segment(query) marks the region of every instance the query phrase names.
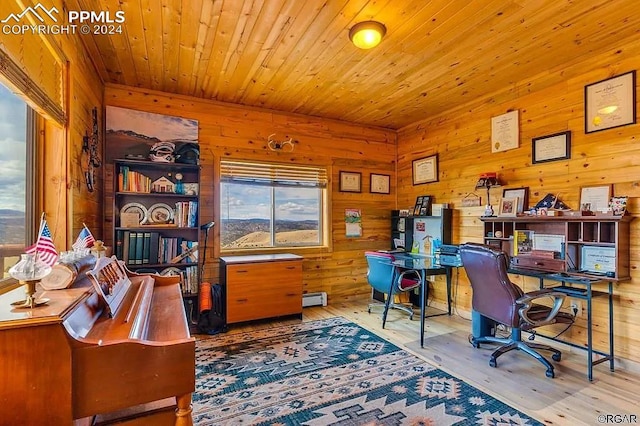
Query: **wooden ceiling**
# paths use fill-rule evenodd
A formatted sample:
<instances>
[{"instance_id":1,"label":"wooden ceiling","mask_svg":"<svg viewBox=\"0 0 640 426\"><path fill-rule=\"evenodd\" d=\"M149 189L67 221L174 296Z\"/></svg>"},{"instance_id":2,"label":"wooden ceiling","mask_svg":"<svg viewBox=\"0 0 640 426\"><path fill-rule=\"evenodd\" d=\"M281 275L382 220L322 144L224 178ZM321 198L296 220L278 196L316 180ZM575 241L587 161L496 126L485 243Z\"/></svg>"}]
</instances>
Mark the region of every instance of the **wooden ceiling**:
<instances>
[{"instance_id":1,"label":"wooden ceiling","mask_svg":"<svg viewBox=\"0 0 640 426\"><path fill-rule=\"evenodd\" d=\"M221 101L282 111L344 120L361 124L397 129L474 99L503 90L535 77L539 87L556 83L563 66L584 60L599 52L614 52L622 40L639 35L640 19L636 0L234 0L77 0L83 10L125 11L123 34L86 36L85 43L104 81ZM360 20L378 20L387 26L387 34L379 46L370 50L359 50L348 41L348 29Z\"/></svg>"}]
</instances>

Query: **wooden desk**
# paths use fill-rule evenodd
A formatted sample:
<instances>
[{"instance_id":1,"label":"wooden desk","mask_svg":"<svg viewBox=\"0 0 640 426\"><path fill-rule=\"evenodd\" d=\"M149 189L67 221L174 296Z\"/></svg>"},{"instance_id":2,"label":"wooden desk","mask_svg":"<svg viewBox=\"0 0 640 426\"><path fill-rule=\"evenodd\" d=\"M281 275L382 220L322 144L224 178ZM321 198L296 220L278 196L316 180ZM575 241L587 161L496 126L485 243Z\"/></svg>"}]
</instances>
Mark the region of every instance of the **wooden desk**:
<instances>
[{"instance_id":1,"label":"wooden desk","mask_svg":"<svg viewBox=\"0 0 640 426\"><path fill-rule=\"evenodd\" d=\"M395 268L394 280L401 270L416 270L420 275L420 315L421 319L420 332L420 339L421 347L424 347L424 330L425 308L426 301L424 296L427 290L426 276L431 275L446 275L448 315L451 315L451 268L443 266L435 262L434 257L415 256L407 253L395 254L396 260L392 262Z\"/></svg>"},{"instance_id":2,"label":"wooden desk","mask_svg":"<svg viewBox=\"0 0 640 426\"><path fill-rule=\"evenodd\" d=\"M613 282L608 280L604 276L600 278L576 274L567 274L540 272L534 270L516 269L510 269L509 273L535 277L539 279L539 289L548 288L564 293L569 297L585 300L587 308L587 346L583 346L557 338L539 334L543 337L561 342L570 346L582 349L587 351L588 375L589 382L593 380L593 367L598 364L609 361L610 371L614 371L614 331L613 308ZM608 296L609 338L609 347L608 352L593 349L592 297ZM608 283L607 291L598 291L592 289L593 284ZM545 281L552 281L560 284L545 287ZM594 353L603 357L601 359L593 360Z\"/></svg>"}]
</instances>

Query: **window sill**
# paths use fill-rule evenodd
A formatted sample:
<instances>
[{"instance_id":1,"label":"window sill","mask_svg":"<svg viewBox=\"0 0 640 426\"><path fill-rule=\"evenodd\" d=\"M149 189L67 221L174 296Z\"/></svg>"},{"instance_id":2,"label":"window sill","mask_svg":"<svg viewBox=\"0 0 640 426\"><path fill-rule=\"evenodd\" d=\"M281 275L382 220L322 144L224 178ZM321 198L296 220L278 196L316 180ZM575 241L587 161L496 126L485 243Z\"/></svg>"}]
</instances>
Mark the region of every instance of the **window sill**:
<instances>
[{"instance_id":1,"label":"window sill","mask_svg":"<svg viewBox=\"0 0 640 426\"><path fill-rule=\"evenodd\" d=\"M237 249L225 249L220 251L221 257L222 255L251 254L265 254L286 253L290 253L302 255L305 254L328 253L332 250L327 246L313 246L311 247L288 247L266 248Z\"/></svg>"}]
</instances>

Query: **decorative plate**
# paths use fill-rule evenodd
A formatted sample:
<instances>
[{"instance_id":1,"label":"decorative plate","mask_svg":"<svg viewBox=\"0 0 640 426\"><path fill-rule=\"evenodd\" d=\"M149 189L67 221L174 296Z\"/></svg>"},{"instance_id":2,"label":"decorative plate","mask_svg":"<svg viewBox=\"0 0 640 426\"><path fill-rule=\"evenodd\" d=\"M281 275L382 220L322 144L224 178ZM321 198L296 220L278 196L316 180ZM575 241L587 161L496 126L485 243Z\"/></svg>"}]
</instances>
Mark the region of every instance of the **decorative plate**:
<instances>
[{"instance_id":1,"label":"decorative plate","mask_svg":"<svg viewBox=\"0 0 640 426\"><path fill-rule=\"evenodd\" d=\"M145 206L139 203L129 203L121 207L120 214L125 213L137 213L139 218L139 223L144 224L148 222L148 211Z\"/></svg>"},{"instance_id":2,"label":"decorative plate","mask_svg":"<svg viewBox=\"0 0 640 426\"><path fill-rule=\"evenodd\" d=\"M180 275L181 271L182 270L176 267L169 267L167 268L166 268L160 272L160 275L165 276L167 276Z\"/></svg>"},{"instance_id":3,"label":"decorative plate","mask_svg":"<svg viewBox=\"0 0 640 426\"><path fill-rule=\"evenodd\" d=\"M153 224L165 224L173 222L174 214L172 207L166 204L162 203L158 203L153 205L149 208L148 215L148 223Z\"/></svg>"}]
</instances>

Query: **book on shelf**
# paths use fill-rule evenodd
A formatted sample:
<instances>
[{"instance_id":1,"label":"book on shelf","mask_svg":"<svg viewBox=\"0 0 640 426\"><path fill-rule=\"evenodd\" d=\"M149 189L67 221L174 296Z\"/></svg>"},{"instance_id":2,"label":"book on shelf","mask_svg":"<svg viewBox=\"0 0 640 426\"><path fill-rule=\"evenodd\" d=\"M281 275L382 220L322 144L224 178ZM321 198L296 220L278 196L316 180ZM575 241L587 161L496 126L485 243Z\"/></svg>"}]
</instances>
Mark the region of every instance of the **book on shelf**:
<instances>
[{"instance_id":1,"label":"book on shelf","mask_svg":"<svg viewBox=\"0 0 640 426\"><path fill-rule=\"evenodd\" d=\"M514 230L514 235L513 254L514 256L531 254L534 247L534 231L530 230Z\"/></svg>"},{"instance_id":2,"label":"book on shelf","mask_svg":"<svg viewBox=\"0 0 640 426\"><path fill-rule=\"evenodd\" d=\"M151 193L151 179L142 173L130 170L128 166L121 166L118 175L118 190L122 192L130 192Z\"/></svg>"}]
</instances>

